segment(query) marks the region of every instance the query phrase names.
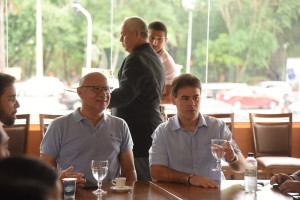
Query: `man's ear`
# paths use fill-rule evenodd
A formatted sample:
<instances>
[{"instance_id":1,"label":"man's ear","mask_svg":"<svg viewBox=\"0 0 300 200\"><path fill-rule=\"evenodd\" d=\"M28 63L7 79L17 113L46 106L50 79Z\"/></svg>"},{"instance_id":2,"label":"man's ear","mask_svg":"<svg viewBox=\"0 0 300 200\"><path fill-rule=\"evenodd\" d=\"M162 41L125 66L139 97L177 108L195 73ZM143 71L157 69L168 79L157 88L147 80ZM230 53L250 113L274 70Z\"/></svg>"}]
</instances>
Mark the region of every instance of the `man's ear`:
<instances>
[{"instance_id":1,"label":"man's ear","mask_svg":"<svg viewBox=\"0 0 300 200\"><path fill-rule=\"evenodd\" d=\"M80 87L77 88L77 93L81 99L82 93L82 91Z\"/></svg>"},{"instance_id":2,"label":"man's ear","mask_svg":"<svg viewBox=\"0 0 300 200\"><path fill-rule=\"evenodd\" d=\"M164 45L167 43L168 39L166 36L164 43Z\"/></svg>"},{"instance_id":3,"label":"man's ear","mask_svg":"<svg viewBox=\"0 0 300 200\"><path fill-rule=\"evenodd\" d=\"M140 36L140 30L136 30L135 33L135 35L138 39Z\"/></svg>"},{"instance_id":4,"label":"man's ear","mask_svg":"<svg viewBox=\"0 0 300 200\"><path fill-rule=\"evenodd\" d=\"M171 93L170 98L173 105L176 105L176 99Z\"/></svg>"}]
</instances>

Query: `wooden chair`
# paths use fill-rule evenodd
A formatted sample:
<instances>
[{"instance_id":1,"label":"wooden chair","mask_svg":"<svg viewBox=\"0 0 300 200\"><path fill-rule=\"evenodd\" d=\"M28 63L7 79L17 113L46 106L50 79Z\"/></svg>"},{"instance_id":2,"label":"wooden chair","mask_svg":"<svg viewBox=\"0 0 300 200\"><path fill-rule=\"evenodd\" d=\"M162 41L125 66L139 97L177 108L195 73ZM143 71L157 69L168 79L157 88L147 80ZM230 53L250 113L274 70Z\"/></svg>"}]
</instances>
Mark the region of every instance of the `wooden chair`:
<instances>
[{"instance_id":1,"label":"wooden chair","mask_svg":"<svg viewBox=\"0 0 300 200\"><path fill-rule=\"evenodd\" d=\"M275 173L285 173L290 174L300 169L300 159L295 158L291 157L291 142L292 120L292 113L276 114L263 114L249 113L251 128L253 133L255 149L256 157L258 164L258 169L263 171L267 180Z\"/></svg>"},{"instance_id":2,"label":"wooden chair","mask_svg":"<svg viewBox=\"0 0 300 200\"><path fill-rule=\"evenodd\" d=\"M45 134L48 126L52 120L58 117L62 116L63 115L49 114L39 114L40 126L40 128L42 135L43 138Z\"/></svg>"},{"instance_id":3,"label":"wooden chair","mask_svg":"<svg viewBox=\"0 0 300 200\"><path fill-rule=\"evenodd\" d=\"M234 113L225 113L223 114L208 114L206 115L211 116L213 117L222 119L226 124L231 132L233 133L234 127Z\"/></svg>"},{"instance_id":4,"label":"wooden chair","mask_svg":"<svg viewBox=\"0 0 300 200\"><path fill-rule=\"evenodd\" d=\"M10 139L9 140L8 148L10 152L11 156L15 156L19 155L26 154L27 140L29 130L30 118L30 114L18 114L20 115L16 115L16 120L14 125L12 126L4 126L4 129L8 135Z\"/></svg>"},{"instance_id":5,"label":"wooden chair","mask_svg":"<svg viewBox=\"0 0 300 200\"><path fill-rule=\"evenodd\" d=\"M167 120L168 119L176 115L177 114L170 113L165 116L167 116Z\"/></svg>"}]
</instances>

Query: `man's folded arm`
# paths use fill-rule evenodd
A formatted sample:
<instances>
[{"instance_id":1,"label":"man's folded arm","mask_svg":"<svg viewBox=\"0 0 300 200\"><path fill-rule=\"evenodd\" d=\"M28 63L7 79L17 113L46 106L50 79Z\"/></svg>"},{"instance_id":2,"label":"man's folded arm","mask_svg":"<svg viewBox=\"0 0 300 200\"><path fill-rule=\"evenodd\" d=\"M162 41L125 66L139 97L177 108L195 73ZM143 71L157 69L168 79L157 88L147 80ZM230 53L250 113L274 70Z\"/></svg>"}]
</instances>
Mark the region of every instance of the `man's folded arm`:
<instances>
[{"instance_id":1,"label":"man's folded arm","mask_svg":"<svg viewBox=\"0 0 300 200\"><path fill-rule=\"evenodd\" d=\"M198 176L191 174L184 173L173 170L165 166L161 165L151 165L150 170L152 179L158 181L171 182L188 184L196 186L200 186L206 188L217 188L220 186L219 185L210 179L206 177L202 176Z\"/></svg>"}]
</instances>

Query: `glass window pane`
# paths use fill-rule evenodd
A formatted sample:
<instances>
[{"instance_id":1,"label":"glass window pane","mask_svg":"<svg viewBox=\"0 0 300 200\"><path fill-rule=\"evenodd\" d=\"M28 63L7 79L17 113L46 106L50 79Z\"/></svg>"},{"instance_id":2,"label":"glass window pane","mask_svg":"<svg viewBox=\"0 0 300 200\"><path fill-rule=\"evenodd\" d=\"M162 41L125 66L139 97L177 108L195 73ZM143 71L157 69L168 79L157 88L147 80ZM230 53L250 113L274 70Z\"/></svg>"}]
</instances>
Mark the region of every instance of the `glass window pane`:
<instances>
[{"instance_id":1,"label":"glass window pane","mask_svg":"<svg viewBox=\"0 0 300 200\"><path fill-rule=\"evenodd\" d=\"M117 87L117 73L124 59L127 55L119 41L120 35L120 27L125 17L134 16L141 16L148 24L155 20L163 21L168 27L168 40L165 48L170 54L181 69L181 74L189 71L200 78L203 83L201 113L220 113L235 112L235 121L248 121L248 112L275 113L290 112L294 114L294 121L299 120L300 104L299 86L300 82L299 34L300 28L300 2L283 0L265 1L261 0L253 1L186 0L146 1L129 0L119 1L105 1L91 0L81 1L80 5L91 15L92 21L91 63L92 69L106 71L111 79L113 87ZM33 120L41 113L67 114L80 105L80 100L75 90L87 64L87 59L89 27L87 14L79 9L74 9L70 1L42 0L40 6L36 7L38 0L16 0L8 2L8 7L2 11L5 17L4 23L0 24L3 36L0 42L8 44L0 46L5 54L1 55L2 63L7 61L8 66L4 69L0 69L16 76L19 81L16 85L20 104L19 113L34 113ZM42 60L44 80L36 80L38 54ZM36 47L42 44L42 52L37 52ZM38 17L36 8L40 8L41 18ZM37 33L39 23L43 32ZM41 34L42 42L36 38ZM174 112L173 107L169 112Z\"/></svg>"}]
</instances>

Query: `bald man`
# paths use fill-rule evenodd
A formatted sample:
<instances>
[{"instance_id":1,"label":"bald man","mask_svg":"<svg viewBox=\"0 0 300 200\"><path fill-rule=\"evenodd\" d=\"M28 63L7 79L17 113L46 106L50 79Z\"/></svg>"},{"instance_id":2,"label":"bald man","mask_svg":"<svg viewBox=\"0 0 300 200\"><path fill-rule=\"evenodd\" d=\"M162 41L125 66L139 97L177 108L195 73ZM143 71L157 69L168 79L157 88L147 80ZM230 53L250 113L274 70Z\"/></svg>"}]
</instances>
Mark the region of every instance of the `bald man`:
<instances>
[{"instance_id":1,"label":"bald man","mask_svg":"<svg viewBox=\"0 0 300 200\"><path fill-rule=\"evenodd\" d=\"M110 88L106 77L102 73L94 72L86 75L81 79L77 91L83 105L72 113L55 119L49 126L40 147L40 157L52 165L58 167L58 170L65 170L71 166L74 167L74 171L82 173L87 181L96 185L97 181L92 175L91 166L91 160L109 160L109 165L108 173L103 182L109 182L120 175L120 169L124 176L130 181L136 181L136 174L134 166L132 148L133 150L133 144L129 129L125 121L119 118L110 115L104 112L110 101Z\"/></svg>"}]
</instances>

